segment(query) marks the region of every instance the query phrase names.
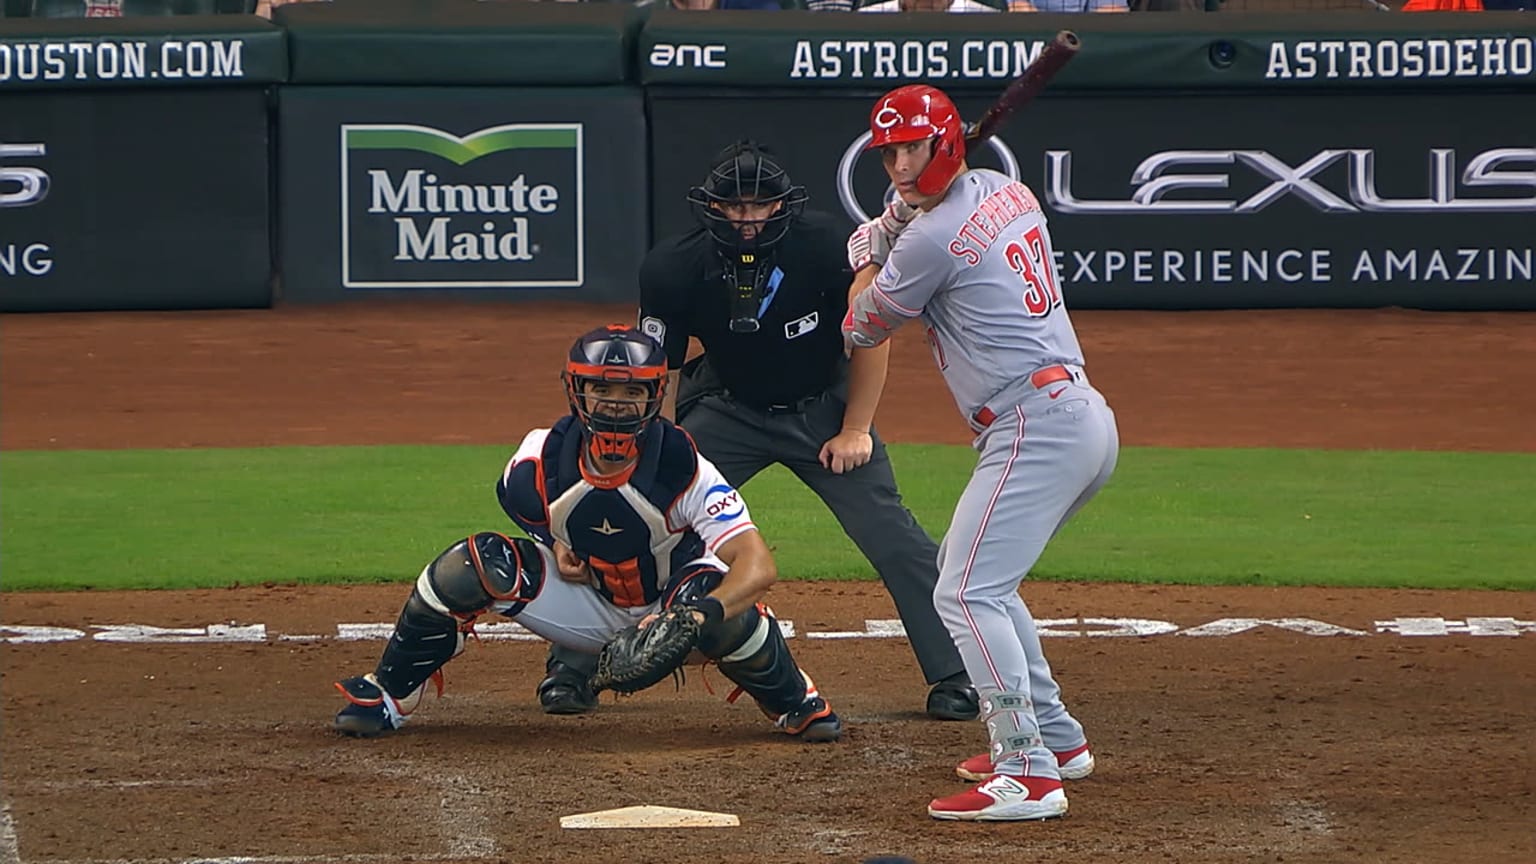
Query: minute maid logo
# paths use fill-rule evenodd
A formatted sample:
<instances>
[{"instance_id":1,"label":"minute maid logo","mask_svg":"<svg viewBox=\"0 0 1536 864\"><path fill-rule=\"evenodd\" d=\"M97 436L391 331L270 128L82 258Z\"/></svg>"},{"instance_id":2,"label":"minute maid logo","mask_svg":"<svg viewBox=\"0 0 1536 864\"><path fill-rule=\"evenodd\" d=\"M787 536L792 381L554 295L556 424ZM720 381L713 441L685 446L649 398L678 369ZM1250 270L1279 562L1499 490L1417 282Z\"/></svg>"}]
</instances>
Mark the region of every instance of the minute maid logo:
<instances>
[{"instance_id":1,"label":"minute maid logo","mask_svg":"<svg viewBox=\"0 0 1536 864\"><path fill-rule=\"evenodd\" d=\"M533 288L580 287L584 280L583 131L581 124L505 124L460 136L426 126L393 124L343 124L340 129L341 157L342 281L344 288Z\"/></svg>"}]
</instances>

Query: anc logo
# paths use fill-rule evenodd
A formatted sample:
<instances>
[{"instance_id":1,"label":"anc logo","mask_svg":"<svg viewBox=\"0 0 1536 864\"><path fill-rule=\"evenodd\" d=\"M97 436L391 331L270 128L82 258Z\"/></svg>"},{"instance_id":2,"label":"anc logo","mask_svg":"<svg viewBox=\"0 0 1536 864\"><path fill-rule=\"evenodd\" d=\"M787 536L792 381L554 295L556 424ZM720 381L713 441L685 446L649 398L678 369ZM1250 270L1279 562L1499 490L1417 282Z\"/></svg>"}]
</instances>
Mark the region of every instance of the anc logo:
<instances>
[{"instance_id":1,"label":"anc logo","mask_svg":"<svg viewBox=\"0 0 1536 864\"><path fill-rule=\"evenodd\" d=\"M854 175L859 161L872 137L872 133L866 131L849 145L839 162L837 170L837 184L840 200L849 218L859 223L869 221L873 216L864 210L855 188ZM1000 170L1013 180L1019 180L1020 174L1017 159L1009 147L997 137L992 137L986 142L1001 163ZM880 213L895 196L895 187L888 184L884 194L875 208L875 214Z\"/></svg>"},{"instance_id":2,"label":"anc logo","mask_svg":"<svg viewBox=\"0 0 1536 864\"><path fill-rule=\"evenodd\" d=\"M431 127L402 124L345 124L340 127L341 159L342 283L345 288L454 288L579 287L584 280L583 215L583 127L579 124L504 124L460 136Z\"/></svg>"}]
</instances>

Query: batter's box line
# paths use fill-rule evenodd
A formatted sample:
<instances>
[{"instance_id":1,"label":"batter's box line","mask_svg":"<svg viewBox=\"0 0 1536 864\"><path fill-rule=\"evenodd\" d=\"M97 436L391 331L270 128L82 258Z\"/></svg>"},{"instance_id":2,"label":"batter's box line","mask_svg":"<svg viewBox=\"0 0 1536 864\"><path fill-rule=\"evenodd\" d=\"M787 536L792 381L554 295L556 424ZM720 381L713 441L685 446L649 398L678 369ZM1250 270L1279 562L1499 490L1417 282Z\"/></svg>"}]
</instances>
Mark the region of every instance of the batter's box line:
<instances>
[{"instance_id":1,"label":"batter's box line","mask_svg":"<svg viewBox=\"0 0 1536 864\"><path fill-rule=\"evenodd\" d=\"M481 860L498 857L493 854L483 855L470 852L402 855L398 853L279 855L158 858L63 858L51 857L22 859L15 824L9 801L0 801L0 864L394 864L406 856L415 862Z\"/></svg>"},{"instance_id":2,"label":"batter's box line","mask_svg":"<svg viewBox=\"0 0 1536 864\"><path fill-rule=\"evenodd\" d=\"M8 801L0 801L0 864L20 864L19 848L13 820Z\"/></svg>"},{"instance_id":3,"label":"batter's box line","mask_svg":"<svg viewBox=\"0 0 1536 864\"><path fill-rule=\"evenodd\" d=\"M0 859L0 864L396 864L404 859L423 862L438 861L486 860L500 856L492 855L460 854L443 853L439 854L368 853L362 854L239 856L164 858L116 858L110 859L94 858L82 859L58 858Z\"/></svg>"},{"instance_id":4,"label":"batter's box line","mask_svg":"<svg viewBox=\"0 0 1536 864\"><path fill-rule=\"evenodd\" d=\"M9 644L41 644L83 641L123 644L262 644L301 641L386 641L395 629L390 622L338 623L334 635L270 633L265 625L229 623L198 627L167 628L140 624L85 624L90 630L67 627L0 623L0 641ZM1371 636L1371 632L1304 617L1256 618L1221 618L1190 626L1164 620L1121 617L1037 618L1038 633L1042 638L1167 637L1227 637L1269 628L1310 636ZM1435 617L1403 617L1373 621L1374 633L1408 637L1441 636L1504 637L1536 634L1536 622L1510 617L1467 616L1458 620ZM785 639L801 638L815 640L905 638L906 631L900 619L866 619L863 630L829 631L804 631L791 620L778 621ZM544 642L542 638L514 622L495 622L477 626L476 635L485 642Z\"/></svg>"}]
</instances>

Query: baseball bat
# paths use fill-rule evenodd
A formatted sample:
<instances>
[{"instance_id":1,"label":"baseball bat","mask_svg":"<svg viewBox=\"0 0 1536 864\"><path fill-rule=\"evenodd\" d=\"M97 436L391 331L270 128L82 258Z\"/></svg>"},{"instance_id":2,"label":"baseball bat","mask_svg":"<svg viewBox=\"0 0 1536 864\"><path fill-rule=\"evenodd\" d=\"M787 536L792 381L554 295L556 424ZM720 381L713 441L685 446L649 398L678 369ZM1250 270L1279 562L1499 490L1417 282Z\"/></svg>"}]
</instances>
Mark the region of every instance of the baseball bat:
<instances>
[{"instance_id":1,"label":"baseball bat","mask_svg":"<svg viewBox=\"0 0 1536 864\"><path fill-rule=\"evenodd\" d=\"M979 143L995 134L1007 118L1036 97L1050 81L1080 51L1081 41L1073 31L1061 30L1017 79L1012 81L994 103L967 132L965 139L968 145Z\"/></svg>"}]
</instances>

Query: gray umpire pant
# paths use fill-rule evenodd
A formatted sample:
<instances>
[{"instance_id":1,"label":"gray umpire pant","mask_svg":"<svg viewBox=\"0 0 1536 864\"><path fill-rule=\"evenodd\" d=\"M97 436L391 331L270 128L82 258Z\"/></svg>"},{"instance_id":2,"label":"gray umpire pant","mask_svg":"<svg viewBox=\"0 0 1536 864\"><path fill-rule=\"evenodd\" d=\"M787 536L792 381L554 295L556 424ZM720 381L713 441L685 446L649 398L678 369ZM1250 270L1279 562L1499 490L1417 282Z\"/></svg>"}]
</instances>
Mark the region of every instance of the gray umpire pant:
<instances>
[{"instance_id":1,"label":"gray umpire pant","mask_svg":"<svg viewBox=\"0 0 1536 864\"><path fill-rule=\"evenodd\" d=\"M871 461L855 470L838 475L823 467L818 458L821 446L841 429L845 403L838 393L829 391L794 413L775 413L754 408L719 393L705 395L680 408L680 423L695 441L700 452L717 466L728 482L738 488L773 463L783 464L824 501L849 537L875 569L894 602L927 683L934 683L964 671L963 663L949 633L934 610L933 594L938 578L938 547L902 503L885 447L875 431ZM595 667L595 657L556 647L552 657L583 672Z\"/></svg>"}]
</instances>

